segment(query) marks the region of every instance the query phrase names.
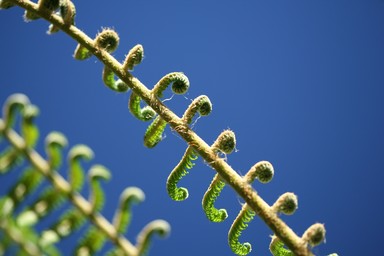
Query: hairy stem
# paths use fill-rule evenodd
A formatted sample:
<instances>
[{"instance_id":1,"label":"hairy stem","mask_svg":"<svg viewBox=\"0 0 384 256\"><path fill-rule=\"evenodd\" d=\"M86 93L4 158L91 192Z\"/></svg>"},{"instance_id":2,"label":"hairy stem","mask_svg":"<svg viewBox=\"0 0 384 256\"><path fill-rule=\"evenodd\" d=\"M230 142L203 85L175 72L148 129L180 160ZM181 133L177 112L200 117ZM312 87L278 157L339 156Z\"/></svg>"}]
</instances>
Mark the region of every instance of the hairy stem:
<instances>
[{"instance_id":1,"label":"hairy stem","mask_svg":"<svg viewBox=\"0 0 384 256\"><path fill-rule=\"evenodd\" d=\"M145 86L136 78L131 75L128 71L124 70L122 65L112 56L108 52L97 47L92 39L73 25L69 26L65 24L63 20L60 16L40 11L37 4L27 0L8 0L11 2L45 19L59 28L87 49L109 68L138 95L164 120L204 159L209 165L219 173L223 180L235 190L255 212L285 244L289 248L298 256L304 256L313 255L301 238L296 235L275 213L270 210L270 206L260 197L257 194L255 190L222 159L218 157L208 144L189 128L189 126L170 110ZM116 233L108 232L113 241L121 241L116 237ZM65 181L60 180L59 184L63 185L63 190L68 189L68 185ZM21 146L20 150L25 152L29 156L30 152ZM45 168L46 162L41 166L38 160L37 165ZM88 203L83 199L82 200L88 207ZM85 213L90 209L83 209Z\"/></svg>"}]
</instances>

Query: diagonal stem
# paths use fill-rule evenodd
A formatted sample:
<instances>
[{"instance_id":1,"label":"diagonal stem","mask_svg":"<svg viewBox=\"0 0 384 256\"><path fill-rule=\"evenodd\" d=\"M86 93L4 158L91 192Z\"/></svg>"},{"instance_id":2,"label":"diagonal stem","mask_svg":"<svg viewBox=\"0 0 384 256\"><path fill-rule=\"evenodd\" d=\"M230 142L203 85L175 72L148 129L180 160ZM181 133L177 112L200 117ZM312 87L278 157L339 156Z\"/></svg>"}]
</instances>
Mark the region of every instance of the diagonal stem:
<instances>
[{"instance_id":1,"label":"diagonal stem","mask_svg":"<svg viewBox=\"0 0 384 256\"><path fill-rule=\"evenodd\" d=\"M54 14L45 13L40 11L35 3L27 0L8 0L11 2L33 13L37 14L59 28L88 50L107 66L124 82L151 107L197 152L211 167L217 171L220 175L244 200L283 242L290 249L298 256L308 256L313 255L301 238L296 235L277 215L270 210L270 206L260 197L252 187L248 184L223 160L218 157L212 150L209 145L194 132L174 113L152 94L150 90L136 78L131 75L128 71L124 70L122 66L115 58L105 51L95 47L94 41L83 32L73 25L68 26L63 22L62 18Z\"/></svg>"}]
</instances>

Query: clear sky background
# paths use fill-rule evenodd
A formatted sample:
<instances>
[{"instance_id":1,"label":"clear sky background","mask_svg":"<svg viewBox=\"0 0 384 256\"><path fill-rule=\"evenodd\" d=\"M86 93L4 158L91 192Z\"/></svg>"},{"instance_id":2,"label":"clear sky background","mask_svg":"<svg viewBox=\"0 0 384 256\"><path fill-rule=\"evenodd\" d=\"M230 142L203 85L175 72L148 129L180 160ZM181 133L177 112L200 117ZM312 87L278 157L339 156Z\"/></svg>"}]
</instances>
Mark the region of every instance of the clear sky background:
<instances>
[{"instance_id":1,"label":"clear sky background","mask_svg":"<svg viewBox=\"0 0 384 256\"><path fill-rule=\"evenodd\" d=\"M299 236L314 222L326 223L327 243L313 249L317 256L336 252L340 255L376 255L381 251L384 209L384 99L384 0L370 0L214 1L105 1L75 1L77 12L76 25L92 37L103 27L113 27L119 32L121 43L114 56L121 61L132 46L139 43L144 46L145 60L132 72L150 89L163 75L175 71L182 71L190 78L191 86L186 97L176 96L165 103L180 117L193 98L203 94L208 95L214 106L210 116L199 119L193 129L208 143L212 143L223 129L231 128L237 135L237 152L227 156L229 164L242 175L259 160L269 160L275 168L275 179L267 185L254 183L254 187L270 205L284 192L295 192L299 199L299 210L292 216L282 217ZM107 200L103 213L108 219L112 218L121 191L128 186L137 186L144 190L147 201L134 207L133 222L127 236L132 242L145 224L154 219L165 219L172 225L172 233L167 240L155 239L150 254L158 256L232 255L227 243L227 233L241 206L241 200L230 187L226 187L216 205L228 209L229 217L223 224L209 223L201 209L201 199L215 172L200 159L182 183L191 193L185 202L173 202L164 190L167 176L183 155L186 145L176 133L167 128L165 139L153 149L144 148L142 138L148 124L133 118L127 108L129 94L118 94L106 88L101 79L102 64L94 57L82 62L71 58L77 44L63 33L47 36L47 21L23 22L21 8L0 11L0 102L13 93L25 93L42 111L37 121L42 137L37 148L42 152L44 136L54 129L65 133L71 145L85 143L95 151L95 159L86 166L99 162L112 171L112 180L104 184ZM253 245L252 255L268 255L270 230L256 217L240 239ZM0 190L3 195L21 172L17 171L0 178ZM70 238L60 243L65 255L69 255L77 238ZM164 98L172 97L168 90Z\"/></svg>"}]
</instances>

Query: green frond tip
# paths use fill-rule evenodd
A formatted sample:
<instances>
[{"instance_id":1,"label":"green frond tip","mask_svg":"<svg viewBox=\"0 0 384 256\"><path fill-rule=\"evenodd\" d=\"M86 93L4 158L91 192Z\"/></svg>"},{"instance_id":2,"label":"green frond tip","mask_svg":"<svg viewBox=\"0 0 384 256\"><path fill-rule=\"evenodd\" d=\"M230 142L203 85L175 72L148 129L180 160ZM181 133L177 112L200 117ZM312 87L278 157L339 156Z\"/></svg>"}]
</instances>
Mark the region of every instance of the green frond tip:
<instances>
[{"instance_id":1,"label":"green frond tip","mask_svg":"<svg viewBox=\"0 0 384 256\"><path fill-rule=\"evenodd\" d=\"M212 110L212 104L209 98L205 95L201 95L193 100L193 102L189 105L182 118L182 119L185 123L189 124L191 123L193 118L197 112L202 116L206 116L210 114Z\"/></svg>"},{"instance_id":2,"label":"green frond tip","mask_svg":"<svg viewBox=\"0 0 384 256\"><path fill-rule=\"evenodd\" d=\"M111 175L108 169L105 167L101 165L93 165L90 169L88 174L90 182L90 202L94 211L97 211L101 209L104 203L104 192L100 184L100 180L104 180L106 181L110 179Z\"/></svg>"},{"instance_id":3,"label":"green frond tip","mask_svg":"<svg viewBox=\"0 0 384 256\"><path fill-rule=\"evenodd\" d=\"M284 246L284 244L277 236L273 235L272 237L271 235L271 242L269 248L269 249L273 256L294 256L294 253L288 249L287 250Z\"/></svg>"},{"instance_id":4,"label":"green frond tip","mask_svg":"<svg viewBox=\"0 0 384 256\"><path fill-rule=\"evenodd\" d=\"M109 88L117 92L127 92L129 89L128 85L124 83L121 79L115 80L115 75L113 71L111 71L109 67L105 66L104 67L102 77L104 84Z\"/></svg>"},{"instance_id":5,"label":"green frond tip","mask_svg":"<svg viewBox=\"0 0 384 256\"><path fill-rule=\"evenodd\" d=\"M188 198L189 194L187 189L183 187L178 187L177 185L181 178L187 175L188 174L188 170L190 170L194 165L193 161L197 159L198 158L194 151L193 151L192 147L189 146L184 154L182 158L175 168L172 171L168 177L166 186L168 194L173 200L178 201L182 201Z\"/></svg>"},{"instance_id":6,"label":"green frond tip","mask_svg":"<svg viewBox=\"0 0 384 256\"><path fill-rule=\"evenodd\" d=\"M288 192L280 196L276 202L271 206L271 210L276 213L282 213L286 215L291 215L297 210L298 206L298 201L297 197L294 193Z\"/></svg>"},{"instance_id":7,"label":"green frond tip","mask_svg":"<svg viewBox=\"0 0 384 256\"><path fill-rule=\"evenodd\" d=\"M219 209L215 208L214 204L216 200L221 193L226 183L225 182L221 180L220 175L216 174L213 179L209 187L205 193L202 202L202 206L205 213L208 219L213 222L221 222L225 220L228 216L227 211L224 209Z\"/></svg>"},{"instance_id":8,"label":"green frond tip","mask_svg":"<svg viewBox=\"0 0 384 256\"><path fill-rule=\"evenodd\" d=\"M317 223L309 227L304 233L302 237L303 240L313 247L318 245L324 241L325 239L325 235L326 231L324 225L325 224Z\"/></svg>"},{"instance_id":9,"label":"green frond tip","mask_svg":"<svg viewBox=\"0 0 384 256\"><path fill-rule=\"evenodd\" d=\"M233 223L229 231L228 236L228 242L230 247L235 254L240 255L247 255L252 249L251 244L247 243L248 242L241 244L239 241L239 236L240 238L242 232L248 227L248 223L252 220L255 215L255 212L246 205L248 204L244 204L241 210L236 218Z\"/></svg>"},{"instance_id":10,"label":"green frond tip","mask_svg":"<svg viewBox=\"0 0 384 256\"><path fill-rule=\"evenodd\" d=\"M163 133L167 124L168 123L159 116L157 116L153 122L149 125L145 133L144 138L144 145L149 148L152 148L156 146L163 138Z\"/></svg>"},{"instance_id":11,"label":"green frond tip","mask_svg":"<svg viewBox=\"0 0 384 256\"><path fill-rule=\"evenodd\" d=\"M163 97L163 92L172 82L172 89L173 93L178 94L184 94L188 91L190 83L189 82L188 78L181 72L174 72L166 75L162 78L159 81L154 87L152 90L153 94L160 98Z\"/></svg>"},{"instance_id":12,"label":"green frond tip","mask_svg":"<svg viewBox=\"0 0 384 256\"><path fill-rule=\"evenodd\" d=\"M14 6L15 5L11 2L13 1L5 0L0 0L0 9L8 9Z\"/></svg>"},{"instance_id":13,"label":"green frond tip","mask_svg":"<svg viewBox=\"0 0 384 256\"><path fill-rule=\"evenodd\" d=\"M74 52L73 57L77 60L84 60L92 56L92 53L85 47L80 44L78 44Z\"/></svg>"},{"instance_id":14,"label":"green frond tip","mask_svg":"<svg viewBox=\"0 0 384 256\"><path fill-rule=\"evenodd\" d=\"M235 149L236 143L236 138L234 132L230 130L226 130L221 133L211 147L215 152L221 152L225 154L230 154Z\"/></svg>"},{"instance_id":15,"label":"green frond tip","mask_svg":"<svg viewBox=\"0 0 384 256\"><path fill-rule=\"evenodd\" d=\"M140 104L142 99L141 98L141 97L136 94L133 92L132 92L129 100L128 107L132 115L136 117L138 119L142 121L147 121L151 120L155 117L156 113L150 106L146 106L143 108L141 108Z\"/></svg>"},{"instance_id":16,"label":"green frond tip","mask_svg":"<svg viewBox=\"0 0 384 256\"><path fill-rule=\"evenodd\" d=\"M84 159L84 160L88 161L92 159L94 155L93 152L88 146L80 144L75 146L70 150L68 154L69 170L69 181L71 185L71 189L74 191L77 191L82 187L84 179L84 171L80 163L80 160Z\"/></svg>"},{"instance_id":17,"label":"green frond tip","mask_svg":"<svg viewBox=\"0 0 384 256\"><path fill-rule=\"evenodd\" d=\"M48 162L51 169L52 170L59 168L62 162L62 152L63 148L67 146L68 142L64 134L63 134L59 132L52 131L54 132L49 133L46 138L45 141L45 148L48 159Z\"/></svg>"},{"instance_id":18,"label":"green frond tip","mask_svg":"<svg viewBox=\"0 0 384 256\"><path fill-rule=\"evenodd\" d=\"M113 224L116 229L118 233L124 233L127 228L129 225L132 217L131 208L133 204L137 204L143 202L145 199L145 195L143 191L139 188L135 187L127 187L122 193L120 197L119 207L117 209L114 216L113 220Z\"/></svg>"},{"instance_id":19,"label":"green frond tip","mask_svg":"<svg viewBox=\"0 0 384 256\"><path fill-rule=\"evenodd\" d=\"M262 183L267 183L271 181L274 175L274 171L273 167L271 163L267 161L260 161L253 166L244 177L244 179L247 183L251 184L255 179L257 179Z\"/></svg>"},{"instance_id":20,"label":"green frond tip","mask_svg":"<svg viewBox=\"0 0 384 256\"><path fill-rule=\"evenodd\" d=\"M26 146L30 147L34 147L39 137L39 131L38 127L34 124L34 120L37 116L39 113L39 108L34 105L27 105L23 110L22 117L23 115L22 122L22 127L21 132L26 144Z\"/></svg>"},{"instance_id":21,"label":"green frond tip","mask_svg":"<svg viewBox=\"0 0 384 256\"><path fill-rule=\"evenodd\" d=\"M139 234L137 240L137 246L136 246L138 253L136 254L140 256L148 254L147 253L150 245L150 241L153 235L156 234L163 238L169 235L171 229L169 223L163 220L155 220L146 225L143 229Z\"/></svg>"},{"instance_id":22,"label":"green frond tip","mask_svg":"<svg viewBox=\"0 0 384 256\"><path fill-rule=\"evenodd\" d=\"M16 117L17 112L21 113L21 112L26 106L30 104L29 98L26 95L22 94L13 94L7 98L3 106L3 116L5 125L5 129L8 129L14 125Z\"/></svg>"},{"instance_id":23,"label":"green frond tip","mask_svg":"<svg viewBox=\"0 0 384 256\"><path fill-rule=\"evenodd\" d=\"M144 57L144 50L142 45L138 44L131 49L125 59L122 65L124 70L133 70L136 65L140 64Z\"/></svg>"},{"instance_id":24,"label":"green frond tip","mask_svg":"<svg viewBox=\"0 0 384 256\"><path fill-rule=\"evenodd\" d=\"M117 48L119 44L119 39L120 41L118 34L113 30L109 28L105 28L98 34L97 35L95 41L95 45L99 48L103 49L108 52L110 53L114 52Z\"/></svg>"}]
</instances>

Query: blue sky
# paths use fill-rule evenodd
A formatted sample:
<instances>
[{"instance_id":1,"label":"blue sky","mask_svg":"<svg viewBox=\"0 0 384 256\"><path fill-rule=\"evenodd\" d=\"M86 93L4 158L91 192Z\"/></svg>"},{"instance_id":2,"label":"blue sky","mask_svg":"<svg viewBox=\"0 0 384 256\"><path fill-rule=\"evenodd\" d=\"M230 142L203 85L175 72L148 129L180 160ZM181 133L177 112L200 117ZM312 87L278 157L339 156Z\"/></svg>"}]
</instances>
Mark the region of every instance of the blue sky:
<instances>
[{"instance_id":1,"label":"blue sky","mask_svg":"<svg viewBox=\"0 0 384 256\"><path fill-rule=\"evenodd\" d=\"M132 46L140 43L144 47L145 59L132 73L150 88L164 75L174 71L183 71L189 78L191 86L186 96L176 96L165 103L180 117L193 98L203 94L208 95L214 106L210 116L199 119L194 129L207 143L212 143L221 131L228 128L233 130L237 137L237 152L227 156L229 164L242 175L257 162L268 159L275 168L275 179L267 185L254 184L255 189L271 205L283 192L295 192L299 199L299 210L292 216L282 217L296 233L301 234L314 222L326 223L327 243L313 249L317 256L336 252L340 255L372 255L380 251L384 210L383 162L384 158L384 0L287 1L94 1L85 1L75 1L77 12L76 25L92 37L103 27L114 27L121 37L120 45L114 56L121 61ZM144 148L142 140L147 125L131 116L127 108L129 94L118 94L106 88L101 81L102 64L95 57L81 62L71 58L77 44L63 33L47 36L47 22L40 20L25 24L20 7L0 12L1 39L0 102L13 93L25 93L42 111L37 121L42 136L38 148L43 149L43 137L54 129L66 134L71 146L82 142L93 148L96 157L87 167L94 163L104 164L112 171L112 180L104 185L108 197L103 214L111 220L121 191L128 186L138 186L146 193L146 201L134 208L134 220L126 236L132 241L143 226L153 219L166 219L172 226L171 236L165 240L155 239L150 255L232 255L227 243L227 231L240 208L241 200L229 186L225 188L216 205L228 209L229 218L222 224L209 223L201 208L201 199L215 172L200 159L181 184L189 188L190 196L185 202L173 202L166 194L165 185L167 176L183 155L186 144L167 127L165 139L153 149ZM253 244L251 255L268 255L270 230L256 217L240 238ZM20 171L1 177L1 194L16 179ZM64 240L61 246L67 254L76 238ZM167 91L165 98L173 96Z\"/></svg>"}]
</instances>

